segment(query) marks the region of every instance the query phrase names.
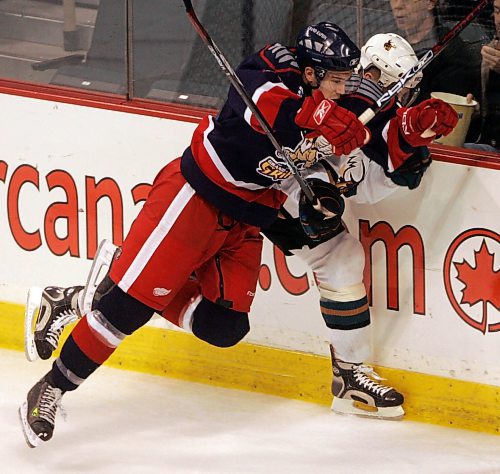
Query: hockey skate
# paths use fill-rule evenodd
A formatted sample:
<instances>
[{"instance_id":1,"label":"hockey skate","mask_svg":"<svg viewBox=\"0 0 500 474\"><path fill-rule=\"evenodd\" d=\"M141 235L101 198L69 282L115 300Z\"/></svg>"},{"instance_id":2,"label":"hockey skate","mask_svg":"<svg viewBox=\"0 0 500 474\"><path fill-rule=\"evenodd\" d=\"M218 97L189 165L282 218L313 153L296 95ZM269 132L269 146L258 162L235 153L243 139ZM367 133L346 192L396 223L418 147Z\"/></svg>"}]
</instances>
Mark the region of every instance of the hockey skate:
<instances>
[{"instance_id":1,"label":"hockey skate","mask_svg":"<svg viewBox=\"0 0 500 474\"><path fill-rule=\"evenodd\" d=\"M91 310L102 294L96 295L97 288L107 275L114 255L118 248L110 242L104 239L100 244L92 265L85 287L79 286L64 288L52 286L44 289L33 287L29 289L25 313L25 355L30 362L40 358L47 360L58 346L60 337L65 327L69 324L76 321ZM106 292L107 288L102 288L102 292Z\"/></svg>"},{"instance_id":2,"label":"hockey skate","mask_svg":"<svg viewBox=\"0 0 500 474\"><path fill-rule=\"evenodd\" d=\"M65 326L79 319L78 302L79 293L84 287L78 286L66 288L51 286L44 289L33 287L29 289L25 313L25 355L30 362L39 359L49 359L53 352L57 348L59 340Z\"/></svg>"},{"instance_id":3,"label":"hockey skate","mask_svg":"<svg viewBox=\"0 0 500 474\"><path fill-rule=\"evenodd\" d=\"M355 364L333 359L333 374L332 391L334 398L332 405L332 410L337 413L355 415L382 419L399 420L405 415L402 406L404 399L403 395L391 387L382 385L378 381L383 380L371 367L361 364Z\"/></svg>"},{"instance_id":4,"label":"hockey skate","mask_svg":"<svg viewBox=\"0 0 500 474\"><path fill-rule=\"evenodd\" d=\"M58 408L61 408L61 398L64 392L58 388L54 387L48 374L47 374L31 388L27 395L26 399L19 409L19 416L24 436L28 445L32 448L37 447L42 441L45 442L51 439L54 431L55 419Z\"/></svg>"}]
</instances>

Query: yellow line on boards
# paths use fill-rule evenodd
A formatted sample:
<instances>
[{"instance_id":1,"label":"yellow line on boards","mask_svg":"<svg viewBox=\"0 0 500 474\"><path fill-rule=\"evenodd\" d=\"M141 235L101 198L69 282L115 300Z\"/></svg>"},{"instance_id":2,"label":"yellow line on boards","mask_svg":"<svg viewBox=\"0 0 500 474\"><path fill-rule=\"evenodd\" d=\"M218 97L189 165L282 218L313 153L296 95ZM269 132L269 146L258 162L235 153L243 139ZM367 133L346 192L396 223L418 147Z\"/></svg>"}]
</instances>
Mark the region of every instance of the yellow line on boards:
<instances>
[{"instance_id":1,"label":"yellow line on boards","mask_svg":"<svg viewBox=\"0 0 500 474\"><path fill-rule=\"evenodd\" d=\"M146 326L125 340L105 365L112 367L177 378L231 388L248 390L316 403L329 407L331 401L331 368L329 359L317 355L243 343L231 348L222 349L211 346L186 333ZM500 434L500 387L468 382L397 369L377 367L378 373L405 394L406 419L496 434ZM23 328L24 306L0 302L0 348L23 350ZM69 331L65 331L64 338Z\"/></svg>"}]
</instances>

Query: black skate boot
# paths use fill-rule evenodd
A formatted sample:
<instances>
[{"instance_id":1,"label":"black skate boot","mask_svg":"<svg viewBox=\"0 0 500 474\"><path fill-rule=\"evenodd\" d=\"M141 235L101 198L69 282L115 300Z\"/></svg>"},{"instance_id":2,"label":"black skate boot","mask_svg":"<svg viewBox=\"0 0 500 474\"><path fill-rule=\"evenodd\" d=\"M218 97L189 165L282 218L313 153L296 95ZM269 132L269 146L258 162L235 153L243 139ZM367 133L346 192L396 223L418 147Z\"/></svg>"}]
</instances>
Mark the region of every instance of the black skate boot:
<instances>
[{"instance_id":1,"label":"black skate boot","mask_svg":"<svg viewBox=\"0 0 500 474\"><path fill-rule=\"evenodd\" d=\"M61 398L64 392L58 388L54 387L49 373L33 386L27 395L27 398L19 409L19 415L23 431L27 444L33 448L46 441L51 439L54 431L55 419L58 408L61 408Z\"/></svg>"},{"instance_id":2,"label":"black skate boot","mask_svg":"<svg viewBox=\"0 0 500 474\"><path fill-rule=\"evenodd\" d=\"M403 395L390 386L381 385L378 381L383 380L371 367L361 364L356 364L342 361L332 357L333 373L332 391L334 398L332 405L332 410L337 413L385 419L401 419L405 413L402 407L404 400Z\"/></svg>"},{"instance_id":3,"label":"black skate boot","mask_svg":"<svg viewBox=\"0 0 500 474\"><path fill-rule=\"evenodd\" d=\"M28 360L33 361L39 357L45 360L49 358L57 347L64 327L77 320L81 317L78 307L78 299L83 286L76 286L65 288L50 286L42 291L38 288L31 288L28 294L25 317L25 352Z\"/></svg>"}]
</instances>

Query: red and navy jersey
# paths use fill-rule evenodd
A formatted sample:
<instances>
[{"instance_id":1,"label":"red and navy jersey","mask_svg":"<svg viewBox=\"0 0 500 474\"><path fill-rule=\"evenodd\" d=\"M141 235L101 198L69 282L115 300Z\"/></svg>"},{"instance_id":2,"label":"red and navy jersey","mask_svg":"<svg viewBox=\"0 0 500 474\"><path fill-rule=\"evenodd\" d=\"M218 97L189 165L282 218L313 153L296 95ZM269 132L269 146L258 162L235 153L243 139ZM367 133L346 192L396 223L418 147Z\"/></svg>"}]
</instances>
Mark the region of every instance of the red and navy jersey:
<instances>
[{"instance_id":1,"label":"red and navy jersey","mask_svg":"<svg viewBox=\"0 0 500 474\"><path fill-rule=\"evenodd\" d=\"M261 227L268 225L276 218L278 210L287 197L278 188L279 182L291 175L285 162L279 155L251 112L233 87L231 87L226 102L218 115L205 117L194 132L191 144L182 156L181 171L186 179L198 194L223 212L242 222ZM304 132L293 121L303 102L302 76L293 51L279 44L273 44L246 58L236 71L247 92L264 116L282 145L292 152L300 146L304 139Z\"/></svg>"}]
</instances>

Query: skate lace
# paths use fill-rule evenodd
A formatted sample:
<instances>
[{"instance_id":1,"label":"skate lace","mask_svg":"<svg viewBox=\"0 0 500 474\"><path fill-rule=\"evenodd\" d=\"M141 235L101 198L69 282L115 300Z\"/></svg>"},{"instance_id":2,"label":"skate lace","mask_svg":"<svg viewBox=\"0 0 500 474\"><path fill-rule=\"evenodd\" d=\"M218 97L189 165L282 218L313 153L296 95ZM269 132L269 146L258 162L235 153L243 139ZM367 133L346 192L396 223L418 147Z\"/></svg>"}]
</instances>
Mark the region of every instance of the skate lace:
<instances>
[{"instance_id":1,"label":"skate lace","mask_svg":"<svg viewBox=\"0 0 500 474\"><path fill-rule=\"evenodd\" d=\"M354 371L354 377L357 382L365 388L377 394L383 396L393 388L378 383L378 381L386 380L378 375L371 366L360 364Z\"/></svg>"},{"instance_id":2,"label":"skate lace","mask_svg":"<svg viewBox=\"0 0 500 474\"><path fill-rule=\"evenodd\" d=\"M55 417L58 409L60 409L60 412L64 419L66 419L66 412L62 406L61 401L62 396L63 392L58 388L48 385L42 394L41 399L38 406L39 410L39 417L47 421L53 425L55 424Z\"/></svg>"},{"instance_id":3,"label":"skate lace","mask_svg":"<svg viewBox=\"0 0 500 474\"><path fill-rule=\"evenodd\" d=\"M47 332L46 340L56 348L59 340L65 326L69 324L78 320L78 316L75 310L67 310L62 312L58 316L51 324Z\"/></svg>"}]
</instances>

